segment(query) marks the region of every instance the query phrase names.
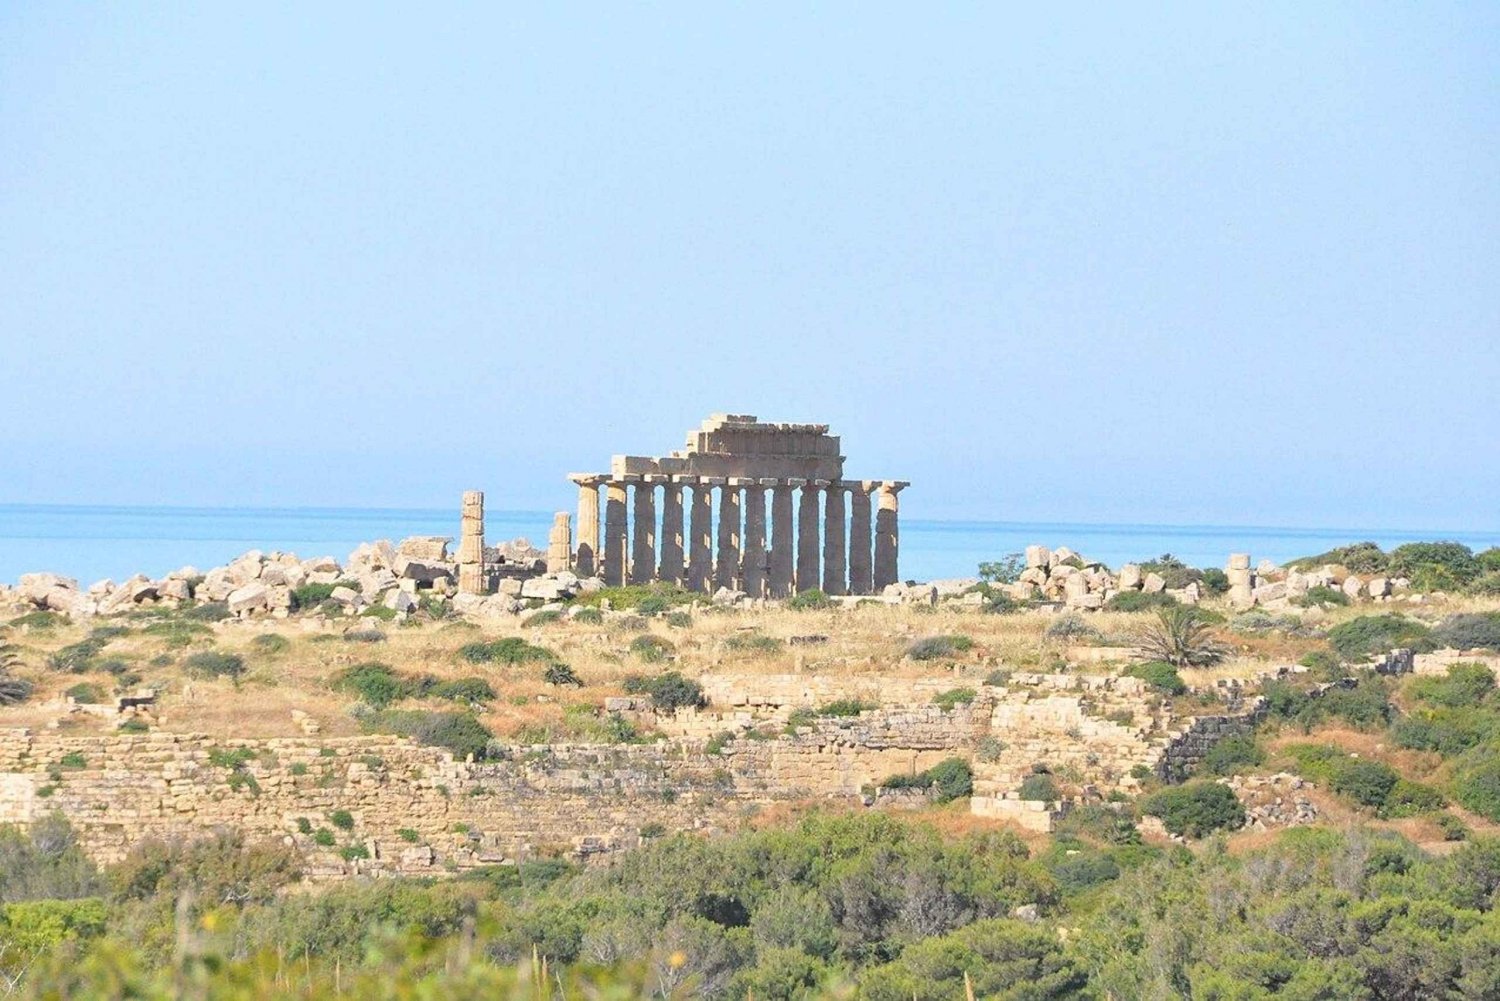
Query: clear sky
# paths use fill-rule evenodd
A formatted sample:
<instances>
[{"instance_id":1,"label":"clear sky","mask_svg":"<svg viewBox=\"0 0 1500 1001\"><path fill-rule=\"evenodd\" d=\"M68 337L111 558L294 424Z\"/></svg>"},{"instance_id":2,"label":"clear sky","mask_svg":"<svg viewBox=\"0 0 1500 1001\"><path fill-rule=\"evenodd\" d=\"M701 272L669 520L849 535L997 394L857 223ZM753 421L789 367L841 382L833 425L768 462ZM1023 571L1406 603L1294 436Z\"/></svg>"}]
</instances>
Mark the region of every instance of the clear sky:
<instances>
[{"instance_id":1,"label":"clear sky","mask_svg":"<svg viewBox=\"0 0 1500 1001\"><path fill-rule=\"evenodd\" d=\"M713 410L832 424L844 437L850 476L911 478L902 511L914 517L1494 529L1500 513L1500 4L1091 5L1058 13L1043 5L605 6L533 11L493 6L0 4L0 8L0 502L455 507L460 489L485 488L493 508L568 508L568 470L603 468L611 452L662 453Z\"/></svg>"}]
</instances>

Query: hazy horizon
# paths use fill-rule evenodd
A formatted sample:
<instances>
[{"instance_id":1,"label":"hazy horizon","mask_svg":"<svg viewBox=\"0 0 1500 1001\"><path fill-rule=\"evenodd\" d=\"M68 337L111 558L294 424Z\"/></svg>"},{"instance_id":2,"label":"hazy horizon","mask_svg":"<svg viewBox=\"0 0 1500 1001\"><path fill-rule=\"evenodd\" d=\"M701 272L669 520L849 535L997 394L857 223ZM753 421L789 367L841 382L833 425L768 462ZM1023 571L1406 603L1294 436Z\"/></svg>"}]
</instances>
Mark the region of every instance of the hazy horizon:
<instances>
[{"instance_id":1,"label":"hazy horizon","mask_svg":"<svg viewBox=\"0 0 1500 1001\"><path fill-rule=\"evenodd\" d=\"M1438 533L1493 527L1500 487L1500 429L1486 388L1500 381L1500 111L1492 64L1500 7L1193 6L1051 12L969 6L623 10L401 10L334 4L308 8L6 7L0 15L0 391L14 417L0 428L0 502L239 507L449 507L470 487L505 509L569 509L568 471L603 468L612 453L662 454L716 410L833 425L853 477L909 479L902 518L1024 522L1402 527Z\"/></svg>"}]
</instances>

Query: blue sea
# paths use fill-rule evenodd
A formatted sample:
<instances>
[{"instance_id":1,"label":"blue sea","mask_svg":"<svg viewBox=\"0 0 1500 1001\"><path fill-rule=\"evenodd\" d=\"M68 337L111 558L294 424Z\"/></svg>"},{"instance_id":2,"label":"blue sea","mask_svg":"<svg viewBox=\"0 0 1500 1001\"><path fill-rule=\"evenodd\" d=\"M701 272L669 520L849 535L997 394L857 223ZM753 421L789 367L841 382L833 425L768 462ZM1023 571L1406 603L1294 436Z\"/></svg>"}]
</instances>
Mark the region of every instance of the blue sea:
<instances>
[{"instance_id":1,"label":"blue sea","mask_svg":"<svg viewBox=\"0 0 1500 1001\"><path fill-rule=\"evenodd\" d=\"M408 535L458 535L458 509L305 508L301 509L132 507L42 505L0 505L0 582L13 582L22 573L50 570L88 583L105 577L120 581L138 572L157 577L188 564L203 570L224 564L249 549L292 551L303 557L331 555L342 561L359 542L383 538L398 540ZM1388 547L1411 541L1456 538L1477 550L1500 545L1500 531L1448 532L1341 527L1325 528L1211 525L1110 524L902 520L900 570L906 580L974 576L978 564L1033 545L1067 546L1088 557L1113 566L1170 552L1191 565L1221 567L1230 552L1250 552L1255 561L1266 558L1279 562L1367 539ZM545 549L550 511L486 511L486 538L490 544L522 537Z\"/></svg>"}]
</instances>

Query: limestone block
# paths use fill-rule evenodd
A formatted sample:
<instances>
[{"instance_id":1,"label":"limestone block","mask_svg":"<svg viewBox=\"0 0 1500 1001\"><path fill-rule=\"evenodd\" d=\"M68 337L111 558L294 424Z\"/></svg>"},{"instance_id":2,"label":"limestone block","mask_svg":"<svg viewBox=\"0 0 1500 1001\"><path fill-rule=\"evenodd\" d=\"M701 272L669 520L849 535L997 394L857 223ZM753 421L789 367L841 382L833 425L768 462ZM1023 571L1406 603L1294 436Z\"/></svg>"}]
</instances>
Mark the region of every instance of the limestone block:
<instances>
[{"instance_id":1,"label":"limestone block","mask_svg":"<svg viewBox=\"0 0 1500 1001\"><path fill-rule=\"evenodd\" d=\"M1062 565L1068 560L1076 558L1077 554L1068 547L1061 547L1051 552L1048 562L1049 569L1053 569Z\"/></svg>"},{"instance_id":2,"label":"limestone block","mask_svg":"<svg viewBox=\"0 0 1500 1001\"><path fill-rule=\"evenodd\" d=\"M1153 572L1146 575L1143 582L1143 590L1147 593L1159 593L1165 590L1166 586L1166 580L1161 576Z\"/></svg>"},{"instance_id":3,"label":"limestone block","mask_svg":"<svg viewBox=\"0 0 1500 1001\"><path fill-rule=\"evenodd\" d=\"M524 581L516 578L502 578L498 583L496 590L498 595L510 597L518 597L522 595L524 586Z\"/></svg>"},{"instance_id":4,"label":"limestone block","mask_svg":"<svg viewBox=\"0 0 1500 1001\"><path fill-rule=\"evenodd\" d=\"M448 547L451 538L437 536L414 536L402 540L397 549L397 556L424 562L437 563L445 563L449 561ZM401 569L392 567L399 574Z\"/></svg>"},{"instance_id":5,"label":"limestone block","mask_svg":"<svg viewBox=\"0 0 1500 1001\"><path fill-rule=\"evenodd\" d=\"M269 586L288 586L289 582L285 569L278 565L267 565L263 569L259 579L263 583Z\"/></svg>"},{"instance_id":6,"label":"limestone block","mask_svg":"<svg viewBox=\"0 0 1500 1001\"><path fill-rule=\"evenodd\" d=\"M1253 606L1254 600L1252 589L1249 582L1232 584L1228 592L1228 600L1233 607L1240 609L1245 609Z\"/></svg>"},{"instance_id":7,"label":"limestone block","mask_svg":"<svg viewBox=\"0 0 1500 1001\"><path fill-rule=\"evenodd\" d=\"M228 609L232 614L241 615L269 608L271 591L268 587L257 582L252 582L237 588L226 597Z\"/></svg>"},{"instance_id":8,"label":"limestone block","mask_svg":"<svg viewBox=\"0 0 1500 1001\"><path fill-rule=\"evenodd\" d=\"M1121 590L1139 590L1143 583L1141 568L1135 564L1125 564L1120 569L1117 586Z\"/></svg>"},{"instance_id":9,"label":"limestone block","mask_svg":"<svg viewBox=\"0 0 1500 1001\"><path fill-rule=\"evenodd\" d=\"M454 564L402 555L397 557L395 566L393 568L397 576L422 582L429 583L440 578L454 578Z\"/></svg>"},{"instance_id":10,"label":"limestone block","mask_svg":"<svg viewBox=\"0 0 1500 1001\"><path fill-rule=\"evenodd\" d=\"M576 593L576 587L567 584L554 576L529 579L523 582L519 593L520 597L527 599L537 599L545 601L556 601L571 597Z\"/></svg>"},{"instance_id":11,"label":"limestone block","mask_svg":"<svg viewBox=\"0 0 1500 1001\"><path fill-rule=\"evenodd\" d=\"M1249 571L1251 564L1251 559L1250 554L1240 553L1230 554L1226 567L1226 571L1233 570L1242 570Z\"/></svg>"},{"instance_id":12,"label":"limestone block","mask_svg":"<svg viewBox=\"0 0 1500 1001\"><path fill-rule=\"evenodd\" d=\"M1364 581L1358 576L1351 574L1343 580L1342 591L1351 598L1355 598L1359 597L1365 587Z\"/></svg>"},{"instance_id":13,"label":"limestone block","mask_svg":"<svg viewBox=\"0 0 1500 1001\"><path fill-rule=\"evenodd\" d=\"M340 586L334 588L330 595L331 599L343 605L351 605L357 602L361 597L360 593L346 586Z\"/></svg>"},{"instance_id":14,"label":"limestone block","mask_svg":"<svg viewBox=\"0 0 1500 1001\"><path fill-rule=\"evenodd\" d=\"M105 579L96 582L89 587L87 593L92 596L97 597L102 597L106 596L116 589L115 583L109 579Z\"/></svg>"},{"instance_id":15,"label":"limestone block","mask_svg":"<svg viewBox=\"0 0 1500 1001\"><path fill-rule=\"evenodd\" d=\"M299 565L305 573L324 572L339 572L341 568L336 559L330 556L322 556L305 560Z\"/></svg>"},{"instance_id":16,"label":"limestone block","mask_svg":"<svg viewBox=\"0 0 1500 1001\"><path fill-rule=\"evenodd\" d=\"M1031 586L1041 586L1045 584L1048 578L1048 574L1045 568L1039 567L1033 567L1026 570L1021 573L1018 578L1018 582Z\"/></svg>"},{"instance_id":17,"label":"limestone block","mask_svg":"<svg viewBox=\"0 0 1500 1001\"><path fill-rule=\"evenodd\" d=\"M1028 569L1037 568L1045 569L1051 564L1051 552L1047 547L1039 545L1026 546L1025 555Z\"/></svg>"},{"instance_id":18,"label":"limestone block","mask_svg":"<svg viewBox=\"0 0 1500 1001\"><path fill-rule=\"evenodd\" d=\"M1286 598L1287 589L1284 582L1273 582L1259 585L1252 590L1252 597L1255 603L1263 605Z\"/></svg>"},{"instance_id":19,"label":"limestone block","mask_svg":"<svg viewBox=\"0 0 1500 1001\"><path fill-rule=\"evenodd\" d=\"M1391 588L1389 579L1384 577L1373 577L1366 584L1366 591L1371 598L1383 598L1391 593Z\"/></svg>"}]
</instances>

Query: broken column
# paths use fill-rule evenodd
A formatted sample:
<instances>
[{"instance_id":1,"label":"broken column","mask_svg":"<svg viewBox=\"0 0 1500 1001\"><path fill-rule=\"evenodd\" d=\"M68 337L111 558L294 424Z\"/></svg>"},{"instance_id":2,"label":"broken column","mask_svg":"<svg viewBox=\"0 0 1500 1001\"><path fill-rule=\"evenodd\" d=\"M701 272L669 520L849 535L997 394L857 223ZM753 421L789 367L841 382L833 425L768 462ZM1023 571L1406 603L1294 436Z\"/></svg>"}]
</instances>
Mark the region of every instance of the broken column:
<instances>
[{"instance_id":1,"label":"broken column","mask_svg":"<svg viewBox=\"0 0 1500 1001\"><path fill-rule=\"evenodd\" d=\"M458 590L462 594L481 595L487 592L487 583L484 573L484 494L480 491L467 491L462 494L460 542L458 554L459 570Z\"/></svg>"},{"instance_id":2,"label":"broken column","mask_svg":"<svg viewBox=\"0 0 1500 1001\"><path fill-rule=\"evenodd\" d=\"M820 588L819 563L820 553L818 492L820 488L827 485L827 481L803 480L792 480L794 484L802 486L798 508L797 541L796 589L799 593Z\"/></svg>"},{"instance_id":3,"label":"broken column","mask_svg":"<svg viewBox=\"0 0 1500 1001\"><path fill-rule=\"evenodd\" d=\"M873 578L873 587L878 593L886 586L899 582L899 532L898 517L899 511L898 492L909 484L903 481L883 481L878 492L878 508L876 514Z\"/></svg>"},{"instance_id":4,"label":"broken column","mask_svg":"<svg viewBox=\"0 0 1500 1001\"><path fill-rule=\"evenodd\" d=\"M547 571L550 575L570 570L572 546L572 533L569 513L557 511L548 538Z\"/></svg>"},{"instance_id":5,"label":"broken column","mask_svg":"<svg viewBox=\"0 0 1500 1001\"><path fill-rule=\"evenodd\" d=\"M791 594L793 582L793 544L794 536L792 480L776 480L773 487L771 521L772 537L768 565L768 591L771 598L785 598Z\"/></svg>"},{"instance_id":6,"label":"broken column","mask_svg":"<svg viewBox=\"0 0 1500 1001\"><path fill-rule=\"evenodd\" d=\"M574 567L580 577L590 577L599 572L600 552L600 522L599 487L606 481L606 477L590 474L576 474L570 474L569 479L579 486L578 513L578 544Z\"/></svg>"},{"instance_id":7,"label":"broken column","mask_svg":"<svg viewBox=\"0 0 1500 1001\"><path fill-rule=\"evenodd\" d=\"M1229 584L1228 598L1232 606L1239 608L1249 608L1254 604L1253 587L1253 576L1250 568L1251 562L1251 554L1237 553L1229 556L1225 571Z\"/></svg>"}]
</instances>

